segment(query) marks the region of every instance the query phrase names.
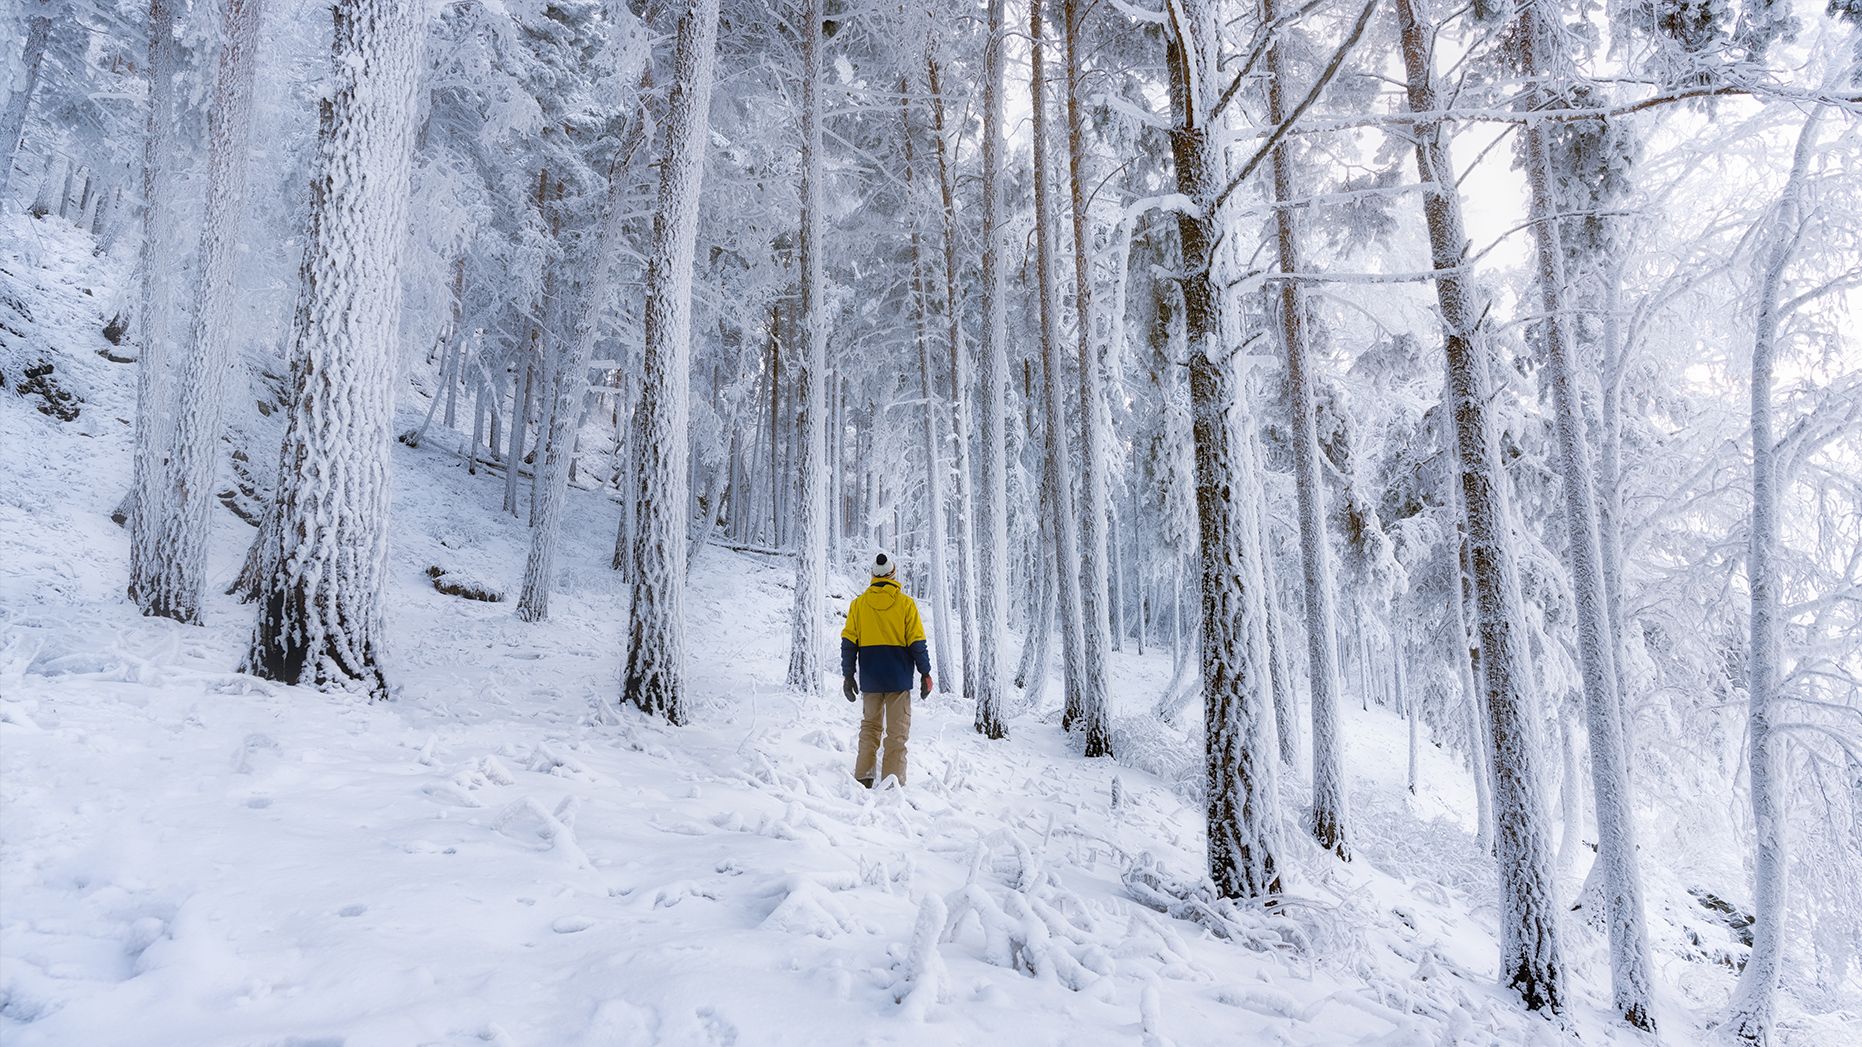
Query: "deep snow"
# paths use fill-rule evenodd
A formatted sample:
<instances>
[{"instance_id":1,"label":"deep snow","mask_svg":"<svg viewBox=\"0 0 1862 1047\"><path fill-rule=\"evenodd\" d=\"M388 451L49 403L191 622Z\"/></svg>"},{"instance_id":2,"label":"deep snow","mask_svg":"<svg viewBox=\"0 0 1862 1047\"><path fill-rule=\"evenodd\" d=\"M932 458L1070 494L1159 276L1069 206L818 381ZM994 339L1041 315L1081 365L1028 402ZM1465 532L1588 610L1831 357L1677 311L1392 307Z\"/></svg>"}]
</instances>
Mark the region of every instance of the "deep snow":
<instances>
[{"instance_id":1,"label":"deep snow","mask_svg":"<svg viewBox=\"0 0 1862 1047\"><path fill-rule=\"evenodd\" d=\"M1144 717L1170 675L1168 653L1113 655L1112 706L1124 764L1081 759L1059 732L1055 710L1023 710L1003 743L977 737L968 708L938 696L915 710L910 786L868 793L850 780L855 715L827 679L813 696L783 689L792 566L706 547L692 571L692 726L674 729L614 705L623 656L625 587L607 565L616 511L601 492L572 489L550 622L521 624L506 603L472 603L436 593L425 572L436 565L516 592L527 535L498 509L501 480L461 470L449 434L395 454L387 644L394 700L376 705L237 675L252 610L216 594L201 628L139 617L123 596L127 536L107 516L127 486L134 368L103 361L88 242L61 222L0 216L0 260L83 410L65 424L0 394L0 864L0 1036L9 1044L580 1044L1096 1043L1479 1044L1644 1042L1607 1021L1608 967L1600 930L1567 921L1575 1015L1567 1026L1524 1015L1494 984L1495 873L1472 844L1471 783L1455 755L1425 744L1419 796L1405 794L1408 729L1395 715L1345 702L1343 726L1358 858L1337 864L1290 822L1287 914L1211 920L1227 937L1140 904L1145 878L1196 879L1202 866L1194 725L1160 730ZM1665 1043L1697 1043L1733 978L1703 954L1736 947L1684 894L1704 860L1658 830L1646 870ZM1852 1018L1802 1015L1786 998L1789 1043L1862 1042ZM216 508L211 579L230 579L253 532ZM1283 775L1286 810L1304 810L1303 768ZM834 578L829 595L842 607L850 583Z\"/></svg>"}]
</instances>

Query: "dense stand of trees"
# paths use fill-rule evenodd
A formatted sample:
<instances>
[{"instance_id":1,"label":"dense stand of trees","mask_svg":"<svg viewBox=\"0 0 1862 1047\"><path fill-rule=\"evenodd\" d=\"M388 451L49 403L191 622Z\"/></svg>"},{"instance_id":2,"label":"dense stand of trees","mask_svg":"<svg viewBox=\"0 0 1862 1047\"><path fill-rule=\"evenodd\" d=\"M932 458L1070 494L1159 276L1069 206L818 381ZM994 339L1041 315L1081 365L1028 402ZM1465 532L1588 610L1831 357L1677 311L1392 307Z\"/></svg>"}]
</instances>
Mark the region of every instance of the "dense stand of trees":
<instances>
[{"instance_id":1,"label":"dense stand of trees","mask_svg":"<svg viewBox=\"0 0 1862 1047\"><path fill-rule=\"evenodd\" d=\"M789 687L821 691L838 589L878 545L894 550L931 612L939 677L989 740L1040 726L1051 644L1059 637L1059 728L1100 759L1155 722L1200 714L1210 886L1226 899L1274 905L1296 846L1353 856L1348 707L1381 704L1408 719L1411 792L1425 741L1463 753L1474 789L1476 842L1496 863L1502 980L1529 1009L1568 1010L1567 909L1594 913L1609 941L1613 1010L1634 1027L1660 1024L1643 883L1650 809L1724 795L1723 831L1750 844L1754 941L1724 1027L1753 1043L1770 1039L1787 963L1833 985L1856 960L1862 663L1862 369L1851 315L1862 280L1862 8L1852 1L1430 4L1211 0L874 4L515 0L505 3L22 0L5 18L20 47L0 69L0 200L75 224L134 260L132 285L113 290L111 331L139 360L127 593L146 614L202 622L214 502L256 527L236 590L257 606L249 672L386 696L388 461L397 399L421 418L401 439L497 477L503 507L530 528L517 616L546 620L565 529L615 528L612 563L630 597L621 697L676 724L689 718L684 587L694 558L714 543L794 564ZM1113 663L1162 642L1175 670L1163 694L1131 695ZM1597 853L1580 888L1566 874L1587 844Z\"/></svg>"}]
</instances>

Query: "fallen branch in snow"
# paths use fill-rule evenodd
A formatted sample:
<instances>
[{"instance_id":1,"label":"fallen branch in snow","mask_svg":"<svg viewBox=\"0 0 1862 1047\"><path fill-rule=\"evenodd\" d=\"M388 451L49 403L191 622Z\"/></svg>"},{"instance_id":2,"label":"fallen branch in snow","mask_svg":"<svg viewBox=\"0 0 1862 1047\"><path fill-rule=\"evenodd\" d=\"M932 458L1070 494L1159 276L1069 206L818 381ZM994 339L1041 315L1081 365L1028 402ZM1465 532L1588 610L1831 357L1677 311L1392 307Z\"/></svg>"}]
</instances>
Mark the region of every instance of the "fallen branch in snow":
<instances>
[{"instance_id":1,"label":"fallen branch in snow","mask_svg":"<svg viewBox=\"0 0 1862 1047\"><path fill-rule=\"evenodd\" d=\"M1272 898L1259 908L1217 896L1209 883L1187 883L1171 877L1148 851L1139 855L1121 876L1128 895L1142 905L1172 917L1199 925L1217 937L1255 951L1304 956L1311 952L1309 937L1297 924L1280 916L1286 899Z\"/></svg>"},{"instance_id":2,"label":"fallen branch in snow","mask_svg":"<svg viewBox=\"0 0 1862 1047\"><path fill-rule=\"evenodd\" d=\"M577 842L573 831L557 814L571 814L571 808L566 804L558 806L556 814L546 810L533 797L525 797L508 806L493 820L492 829L519 842L539 842L543 845L537 850L559 852L580 868L591 868L592 864Z\"/></svg>"},{"instance_id":3,"label":"fallen branch in snow","mask_svg":"<svg viewBox=\"0 0 1862 1047\"><path fill-rule=\"evenodd\" d=\"M904 963L903 975L893 988L895 999L901 1006L901 1014L907 1021L922 1022L930 1005L949 997L948 971L937 948L947 923L948 913L943 900L934 893L928 893L921 903L913 934Z\"/></svg>"},{"instance_id":4,"label":"fallen branch in snow","mask_svg":"<svg viewBox=\"0 0 1862 1047\"><path fill-rule=\"evenodd\" d=\"M444 594L481 602L501 602L505 598L502 590L488 584L434 564L426 572L436 590Z\"/></svg>"}]
</instances>

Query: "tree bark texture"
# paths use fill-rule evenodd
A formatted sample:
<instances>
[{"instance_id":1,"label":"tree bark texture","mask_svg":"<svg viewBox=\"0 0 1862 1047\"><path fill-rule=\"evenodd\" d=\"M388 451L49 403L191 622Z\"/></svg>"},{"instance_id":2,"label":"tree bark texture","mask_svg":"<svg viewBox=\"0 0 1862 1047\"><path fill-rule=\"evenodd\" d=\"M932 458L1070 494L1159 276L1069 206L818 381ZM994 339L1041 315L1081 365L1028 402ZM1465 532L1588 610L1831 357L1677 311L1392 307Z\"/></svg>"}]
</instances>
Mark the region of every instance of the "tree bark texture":
<instances>
[{"instance_id":1,"label":"tree bark texture","mask_svg":"<svg viewBox=\"0 0 1862 1047\"><path fill-rule=\"evenodd\" d=\"M1217 29L1208 0L1186 0L1170 6L1167 44L1174 123L1170 136L1180 190L1198 207L1178 213L1178 228L1183 258L1182 288L1189 359L1197 514L1201 541L1201 653L1204 696L1207 849L1210 876L1217 893L1230 898L1266 898L1279 892L1277 821L1279 808L1272 751L1271 696L1266 667L1256 663L1246 588L1252 572L1247 558L1254 555L1246 498L1259 495L1236 415L1242 400L1233 358L1240 347L1221 344L1228 296L1213 265L1217 235L1216 202L1226 180L1218 131L1210 116L1218 89Z\"/></svg>"},{"instance_id":2,"label":"tree bark texture","mask_svg":"<svg viewBox=\"0 0 1862 1047\"><path fill-rule=\"evenodd\" d=\"M1300 539L1312 729L1313 778L1311 830L1320 844L1348 861L1347 810L1339 716L1340 689L1334 588L1325 523L1325 500L1317 433L1314 366L1309 316L1301 285L1292 279L1278 280L1277 303L1285 358ZM1296 222L1291 147L1283 141L1271 153L1271 177L1278 264L1282 273L1302 272L1299 232ZM1281 42L1278 35L1266 54L1267 122L1277 126L1285 117L1286 66ZM1262 23L1274 26L1279 16L1276 0L1261 0Z\"/></svg>"},{"instance_id":3,"label":"tree bark texture","mask_svg":"<svg viewBox=\"0 0 1862 1047\"><path fill-rule=\"evenodd\" d=\"M1482 684L1491 744L1501 916L1501 980L1529 1009L1561 1012L1565 1005L1565 974L1557 903L1551 871L1536 701L1531 689L1527 642L1504 488L1505 478L1491 406L1493 350L1485 325L1486 305L1461 269L1470 256L1459 193L1440 122L1423 120L1415 128L1417 163L1422 181L1435 187L1422 197L1443 327L1462 506L1468 533L1475 622L1480 640ZM1411 0L1396 0L1411 112L1432 113L1438 108L1426 28L1417 18Z\"/></svg>"},{"instance_id":4,"label":"tree bark texture","mask_svg":"<svg viewBox=\"0 0 1862 1047\"><path fill-rule=\"evenodd\" d=\"M400 269L405 243L418 84L424 40L420 8L389 0L344 0L334 8L334 84L320 137L302 296L290 354L293 379L268 534L273 544L258 591L258 620L247 661L249 671L271 679L362 690L383 698L381 593L386 569L389 447L401 296Z\"/></svg>"},{"instance_id":5,"label":"tree bark texture","mask_svg":"<svg viewBox=\"0 0 1862 1047\"><path fill-rule=\"evenodd\" d=\"M629 650L622 682L622 699L677 725L686 722L684 604L688 529L689 391L692 278L719 15L718 0L691 0L679 19L672 81L665 111L665 150L661 162L657 212L649 249L643 378L639 415L640 506L630 583Z\"/></svg>"}]
</instances>

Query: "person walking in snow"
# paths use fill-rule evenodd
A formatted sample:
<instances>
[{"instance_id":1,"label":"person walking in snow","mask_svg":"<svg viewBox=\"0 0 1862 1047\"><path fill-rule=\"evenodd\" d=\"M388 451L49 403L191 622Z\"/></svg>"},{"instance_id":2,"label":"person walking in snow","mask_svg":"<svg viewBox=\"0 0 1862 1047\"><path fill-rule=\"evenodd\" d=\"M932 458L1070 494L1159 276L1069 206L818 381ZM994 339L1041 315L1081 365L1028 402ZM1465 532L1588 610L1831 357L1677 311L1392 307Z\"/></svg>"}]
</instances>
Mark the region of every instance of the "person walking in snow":
<instances>
[{"instance_id":1,"label":"person walking in snow","mask_svg":"<svg viewBox=\"0 0 1862 1047\"><path fill-rule=\"evenodd\" d=\"M849 703L864 697L854 777L869 789L875 785L875 766L883 744L882 775L903 785L906 779L912 674L916 668L925 695L932 693L933 681L925 632L915 601L903 591L896 578L896 560L883 551L875 555L870 586L851 601L841 639L843 692Z\"/></svg>"}]
</instances>

